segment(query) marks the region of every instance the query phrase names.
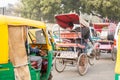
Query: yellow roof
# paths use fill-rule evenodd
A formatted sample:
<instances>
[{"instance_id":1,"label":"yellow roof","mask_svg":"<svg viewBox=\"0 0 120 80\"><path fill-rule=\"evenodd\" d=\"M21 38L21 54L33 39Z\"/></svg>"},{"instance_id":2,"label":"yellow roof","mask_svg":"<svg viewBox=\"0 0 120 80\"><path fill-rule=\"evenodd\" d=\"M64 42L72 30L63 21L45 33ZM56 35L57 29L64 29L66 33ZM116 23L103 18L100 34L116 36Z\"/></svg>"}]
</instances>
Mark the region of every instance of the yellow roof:
<instances>
[{"instance_id":1,"label":"yellow roof","mask_svg":"<svg viewBox=\"0 0 120 80\"><path fill-rule=\"evenodd\" d=\"M31 26L39 28L45 28L46 26L44 23L39 21L27 19L19 17L8 16L0 15L0 26L1 24L14 25L24 25Z\"/></svg>"}]
</instances>

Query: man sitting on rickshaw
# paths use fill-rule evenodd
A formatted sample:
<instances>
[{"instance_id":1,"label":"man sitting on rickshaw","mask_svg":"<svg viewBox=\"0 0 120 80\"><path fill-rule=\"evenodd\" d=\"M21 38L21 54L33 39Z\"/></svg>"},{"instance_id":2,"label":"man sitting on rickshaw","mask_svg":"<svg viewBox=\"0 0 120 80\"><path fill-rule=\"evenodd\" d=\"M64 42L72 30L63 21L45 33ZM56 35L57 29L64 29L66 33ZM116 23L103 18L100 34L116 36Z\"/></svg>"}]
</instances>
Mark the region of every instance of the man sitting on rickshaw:
<instances>
[{"instance_id":1,"label":"man sitting on rickshaw","mask_svg":"<svg viewBox=\"0 0 120 80\"><path fill-rule=\"evenodd\" d=\"M35 48L31 48L30 46L30 54L34 53L36 55L30 55L30 61L32 62L32 66L33 66L38 69L41 69L42 63L42 57L40 56L35 56L38 55L41 53L39 49ZM38 66L35 66L36 65Z\"/></svg>"},{"instance_id":2,"label":"man sitting on rickshaw","mask_svg":"<svg viewBox=\"0 0 120 80\"><path fill-rule=\"evenodd\" d=\"M31 64L34 68L39 69L41 69L42 63L42 57L40 56L44 56L46 53L41 50L37 48L32 48L30 45L29 47L26 43L26 48L29 48L30 51L29 55L31 56L29 58L32 63ZM28 52L28 51L27 50L27 52Z\"/></svg>"},{"instance_id":3,"label":"man sitting on rickshaw","mask_svg":"<svg viewBox=\"0 0 120 80\"><path fill-rule=\"evenodd\" d=\"M77 42L85 46L85 48L83 50L84 53L87 53L88 56L92 56L92 50L88 51L89 48L91 48L89 44L88 45L88 40L93 44L92 40L89 39L91 39L89 27L86 27L88 26L83 23L80 23L80 27L75 28L74 30L78 32L81 32L81 39L78 39ZM88 52L89 52L89 53L88 54Z\"/></svg>"}]
</instances>

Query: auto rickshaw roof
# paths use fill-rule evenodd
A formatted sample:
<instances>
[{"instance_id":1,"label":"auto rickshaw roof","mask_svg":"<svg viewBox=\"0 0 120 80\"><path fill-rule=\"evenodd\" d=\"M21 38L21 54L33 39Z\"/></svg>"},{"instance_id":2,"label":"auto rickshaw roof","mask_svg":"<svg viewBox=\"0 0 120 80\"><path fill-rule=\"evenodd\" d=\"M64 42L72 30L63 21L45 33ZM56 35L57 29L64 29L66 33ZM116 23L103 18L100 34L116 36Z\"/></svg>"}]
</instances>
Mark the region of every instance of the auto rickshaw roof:
<instances>
[{"instance_id":1,"label":"auto rickshaw roof","mask_svg":"<svg viewBox=\"0 0 120 80\"><path fill-rule=\"evenodd\" d=\"M8 16L0 15L0 24L14 25L16 26L16 25L20 26L18 25L25 25L39 28L45 28L46 26L44 23L39 21L27 19L19 17Z\"/></svg>"}]
</instances>

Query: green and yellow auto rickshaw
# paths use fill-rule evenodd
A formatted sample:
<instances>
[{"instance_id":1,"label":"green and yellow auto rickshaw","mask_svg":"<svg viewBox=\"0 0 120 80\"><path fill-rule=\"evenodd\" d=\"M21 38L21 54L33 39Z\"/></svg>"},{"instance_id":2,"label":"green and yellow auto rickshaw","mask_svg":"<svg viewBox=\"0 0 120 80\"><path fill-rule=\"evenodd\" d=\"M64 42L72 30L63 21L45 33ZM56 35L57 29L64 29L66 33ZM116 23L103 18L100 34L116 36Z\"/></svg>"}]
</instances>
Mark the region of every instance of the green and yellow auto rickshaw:
<instances>
[{"instance_id":1,"label":"green and yellow auto rickshaw","mask_svg":"<svg viewBox=\"0 0 120 80\"><path fill-rule=\"evenodd\" d=\"M16 17L6 16L0 15L0 80L51 80L52 75L51 77L52 60L52 56L53 52L51 44L49 40L48 35L46 28L46 26L43 22L32 20ZM33 65L28 57L32 55L30 54L29 53L29 48L26 48L25 46L25 42L27 42L27 44L33 48L37 47L37 48L41 50L39 51L43 51L47 54L41 56L42 58L42 65L41 69L37 69L35 66L35 64ZM27 54L28 52L28 56Z\"/></svg>"},{"instance_id":2,"label":"green and yellow auto rickshaw","mask_svg":"<svg viewBox=\"0 0 120 80\"><path fill-rule=\"evenodd\" d=\"M116 60L115 73L115 80L120 80L120 31L119 29L118 36L118 42L117 46L118 44L117 51L117 56Z\"/></svg>"}]
</instances>

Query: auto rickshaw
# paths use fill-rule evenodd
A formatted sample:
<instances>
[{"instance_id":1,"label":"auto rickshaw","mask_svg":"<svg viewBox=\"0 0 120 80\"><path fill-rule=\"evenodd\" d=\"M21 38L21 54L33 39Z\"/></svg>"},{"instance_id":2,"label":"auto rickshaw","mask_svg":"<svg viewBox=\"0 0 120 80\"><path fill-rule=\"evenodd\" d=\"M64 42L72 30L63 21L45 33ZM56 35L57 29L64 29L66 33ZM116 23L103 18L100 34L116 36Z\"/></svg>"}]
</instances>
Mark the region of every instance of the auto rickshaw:
<instances>
[{"instance_id":1,"label":"auto rickshaw","mask_svg":"<svg viewBox=\"0 0 120 80\"><path fill-rule=\"evenodd\" d=\"M118 36L118 41L117 54L116 62L115 71L115 79L113 80L120 80L120 46L119 48L120 44L120 31L119 29Z\"/></svg>"},{"instance_id":2,"label":"auto rickshaw","mask_svg":"<svg viewBox=\"0 0 120 80\"><path fill-rule=\"evenodd\" d=\"M52 62L52 56L53 52L51 44L49 40L48 35L46 28L46 26L43 22L32 20L16 17L6 16L0 15L0 38L1 36L0 43L0 76L0 80L51 80L52 78L51 74ZM41 69L39 69L35 67L37 63L35 64L32 63L29 58L31 56L29 51L29 47L28 50L25 46L25 43L27 39L27 44L33 48L37 47L37 48L46 53L46 55L42 56L42 65ZM28 56L27 54L28 52Z\"/></svg>"}]
</instances>

